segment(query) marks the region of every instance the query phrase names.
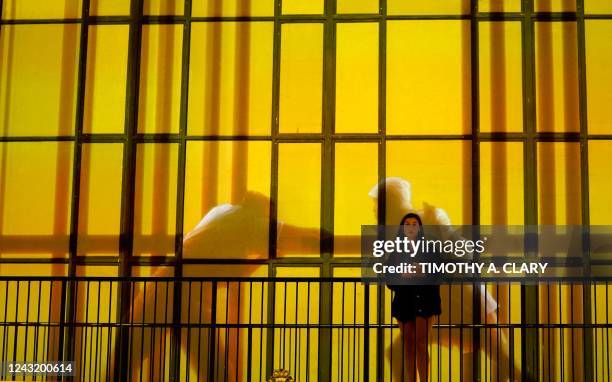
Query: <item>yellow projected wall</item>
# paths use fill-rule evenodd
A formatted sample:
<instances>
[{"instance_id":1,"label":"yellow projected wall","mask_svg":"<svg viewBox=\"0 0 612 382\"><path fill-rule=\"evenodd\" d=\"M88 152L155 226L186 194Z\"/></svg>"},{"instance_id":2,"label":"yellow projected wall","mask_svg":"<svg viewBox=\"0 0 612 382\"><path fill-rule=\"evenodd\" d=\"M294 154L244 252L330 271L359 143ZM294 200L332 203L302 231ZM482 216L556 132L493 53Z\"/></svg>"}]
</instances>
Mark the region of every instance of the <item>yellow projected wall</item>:
<instances>
[{"instance_id":1,"label":"yellow projected wall","mask_svg":"<svg viewBox=\"0 0 612 382\"><path fill-rule=\"evenodd\" d=\"M403 201L418 210L431 205L445 211L452 224L612 224L610 160L612 153L612 16L612 6L608 0L552 1L385 0L175 0L3 0L0 11L0 276L81 276L331 277L359 277L361 227L393 216L392 206L368 194L385 177L401 177L412 185L411 199ZM369 334L371 358L383 360L370 368L370 377L391 377L400 335L390 315L391 292L355 283L306 287L296 282L271 287L258 283L253 290L235 281L214 288L211 281L178 290L152 291L142 281L134 291L136 299L167 298L171 310L176 296L182 296L181 319L212 323L212 311L197 315L187 307L217 297L217 322L240 324L352 324L351 331L257 328L248 336L224 328L219 339L238 339L227 362L246 367L246 355L237 350L251 340L262 344L251 378L263 379L269 365L302 365L296 380L317 380L327 369L335 380L351 380L366 346L355 342L364 336L364 295L370 296L369 323L389 325L382 339L376 330ZM611 371L601 339L610 329L594 331L592 338L566 328L537 328L539 340L523 344L523 319L530 311L540 324L607 323L595 305L609 305L606 286L539 286L526 293L522 286L487 284L487 292L499 303L495 315L472 320L493 325L481 331L480 370L451 370L452 378L497 372L487 339L496 334L511 336L515 360L546 345L532 363L535 379L584 378L583 346L593 344L596 379ZM472 341L473 328L447 329L446 324L463 324L447 310L430 349L434 379L449 377L439 372L461 362L472 365L474 354L456 342L460 336ZM78 291L76 317L85 322L102 314L107 323L117 319L117 307L95 306L117 298L117 283ZM195 380L210 365L203 355L193 356L197 346L186 341L187 334L211 338L211 329L184 329L180 347L182 367ZM49 307L49 317L59 320L59 286L41 281L33 287L51 288L51 295L29 303ZM183 246L183 238L204 225L217 240L198 248ZM17 291L0 281L0 306L17 298ZM447 288L446 297L465 296L467 305L474 303L472 289ZM147 342L146 348L169 359L170 344ZM144 360L145 377L162 377L153 360ZM226 366L218 371L246 381L247 373ZM173 319L142 307L139 318ZM262 309L256 317L247 317L244 309ZM318 362L326 355L337 368ZM27 305L14 313L16 318L28 311ZM139 339L152 334L142 328ZM186 363L200 361L200 370ZM114 336L102 333L103 342Z\"/></svg>"}]
</instances>

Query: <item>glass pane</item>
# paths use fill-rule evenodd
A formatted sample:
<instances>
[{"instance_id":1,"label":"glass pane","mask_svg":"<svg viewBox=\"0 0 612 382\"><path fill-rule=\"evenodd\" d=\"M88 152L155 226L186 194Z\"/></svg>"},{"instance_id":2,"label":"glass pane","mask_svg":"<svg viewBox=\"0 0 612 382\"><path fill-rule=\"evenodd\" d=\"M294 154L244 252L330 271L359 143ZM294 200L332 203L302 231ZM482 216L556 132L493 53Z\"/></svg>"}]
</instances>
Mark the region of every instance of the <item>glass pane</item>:
<instances>
[{"instance_id":1,"label":"glass pane","mask_svg":"<svg viewBox=\"0 0 612 382\"><path fill-rule=\"evenodd\" d=\"M423 21L389 21L387 32L387 134L465 134L471 131L470 23L466 21L445 20L437 21L427 20Z\"/></svg>"},{"instance_id":2,"label":"glass pane","mask_svg":"<svg viewBox=\"0 0 612 382\"><path fill-rule=\"evenodd\" d=\"M418 141L387 141L387 165L386 176L402 178L410 183L411 191L395 199L387 186L387 224L399 224L402 216L411 208L421 211L425 225L433 218L430 214L437 212L426 206L443 209L448 216L452 224L471 224L471 200L472 196L471 187L471 145L469 141L439 141L422 140Z\"/></svg>"},{"instance_id":3,"label":"glass pane","mask_svg":"<svg viewBox=\"0 0 612 382\"><path fill-rule=\"evenodd\" d=\"M281 28L282 34L281 50L280 99L280 118L279 129L281 133L314 133L321 132L322 114L323 43L323 24L283 24Z\"/></svg>"},{"instance_id":4,"label":"glass pane","mask_svg":"<svg viewBox=\"0 0 612 382\"><path fill-rule=\"evenodd\" d=\"M293 242L302 242L309 247L307 241L318 242L321 216L321 145L317 143L288 143L279 145L278 186L278 220L281 225L281 234L290 233L294 235L289 239ZM304 253L297 248L279 255L315 255L315 253ZM310 229L315 232L302 231L299 229ZM297 227L294 231L285 226ZM318 244L315 248L318 256Z\"/></svg>"},{"instance_id":5,"label":"glass pane","mask_svg":"<svg viewBox=\"0 0 612 382\"><path fill-rule=\"evenodd\" d=\"M90 265L88 266L77 266L76 272L78 277L118 277L118 266L110 266ZM84 287L78 290L83 299L83 306L86 295L86 283L81 283L78 285ZM117 292L116 283L113 283L113 292L114 296L117 296ZM95 282L90 282L90 287L97 283ZM108 292L108 283L106 286ZM94 295L91 293L90 297ZM114 318L116 316L111 316ZM78 320L81 322L83 320ZM84 313L83 316L84 319Z\"/></svg>"},{"instance_id":6,"label":"glass pane","mask_svg":"<svg viewBox=\"0 0 612 382\"><path fill-rule=\"evenodd\" d=\"M337 0L337 13L379 13L379 0Z\"/></svg>"},{"instance_id":7,"label":"glass pane","mask_svg":"<svg viewBox=\"0 0 612 382\"><path fill-rule=\"evenodd\" d=\"M539 220L540 224L581 224L581 216L580 149L579 143L573 142L556 143L550 142L538 142L538 186Z\"/></svg>"},{"instance_id":8,"label":"glass pane","mask_svg":"<svg viewBox=\"0 0 612 382\"><path fill-rule=\"evenodd\" d=\"M319 369L319 328L303 328L296 330L281 327L285 325L317 325L319 321L321 288L318 282L309 283L305 280L296 282L276 283L275 295L274 322L278 327L274 330L274 360L284 359L285 364L297 364L302 365L291 371L291 375L297 381L318 381ZM320 269L316 267L276 267L275 272L275 277L301 277L316 278L320 277Z\"/></svg>"},{"instance_id":9,"label":"glass pane","mask_svg":"<svg viewBox=\"0 0 612 382\"><path fill-rule=\"evenodd\" d=\"M612 115L610 112L610 105L612 105L612 94L610 90L612 87L612 72L610 69L612 66L612 41L609 36L612 36L612 21L608 20L589 20L585 22L586 34L586 64L587 68L586 73L587 87L587 106L588 130L589 134L608 134L612 133Z\"/></svg>"},{"instance_id":10,"label":"glass pane","mask_svg":"<svg viewBox=\"0 0 612 382\"><path fill-rule=\"evenodd\" d=\"M74 129L74 122L78 66L79 24L56 24L54 25L2 25L0 32L0 135L7 136L42 136L71 135Z\"/></svg>"},{"instance_id":11,"label":"glass pane","mask_svg":"<svg viewBox=\"0 0 612 382\"><path fill-rule=\"evenodd\" d=\"M132 276L139 277L172 277L174 274L174 266L133 266L131 270L132 272ZM167 285L163 282L158 283L158 289L165 289ZM147 289L151 286L153 286L153 284L147 285Z\"/></svg>"},{"instance_id":12,"label":"glass pane","mask_svg":"<svg viewBox=\"0 0 612 382\"><path fill-rule=\"evenodd\" d=\"M96 15L100 16L107 15L130 15L130 2L123 0L90 0L90 15Z\"/></svg>"},{"instance_id":13,"label":"glass pane","mask_svg":"<svg viewBox=\"0 0 612 382\"><path fill-rule=\"evenodd\" d=\"M75 298L76 322L94 324L116 323L118 315L120 288L119 282L93 281L82 281L77 284ZM85 330L81 327L74 331L76 350L77 354L97 354L97 362L86 357L76 357L76 370L83 369L83 374L87 375L90 370L98 369L102 379L111 379L112 371L101 365L110 364L112 355L108 350L108 346L115 346L114 335L106 328L100 327L95 336L97 340L91 341L93 334L91 330ZM76 266L76 273L77 277L102 277L113 278L118 276L118 266L96 266ZM97 369L94 363L98 363Z\"/></svg>"},{"instance_id":14,"label":"glass pane","mask_svg":"<svg viewBox=\"0 0 612 382\"><path fill-rule=\"evenodd\" d=\"M68 266L65 264L6 264L0 263L0 276L9 276L13 277L18 276L68 276ZM53 301L57 303L58 308L55 312L59 320L59 308L61 301L61 282L57 281L50 292ZM1 296L4 297L6 292L4 290ZM47 283L47 288L51 289L51 288ZM54 315L52 310L52 312L52 318Z\"/></svg>"},{"instance_id":15,"label":"glass pane","mask_svg":"<svg viewBox=\"0 0 612 382\"><path fill-rule=\"evenodd\" d=\"M268 245L271 146L270 142L260 141L214 141L192 141L187 144L184 216L184 228L185 236L183 257L264 258L268 257ZM234 239L241 236L241 240Z\"/></svg>"},{"instance_id":16,"label":"glass pane","mask_svg":"<svg viewBox=\"0 0 612 382\"><path fill-rule=\"evenodd\" d=\"M142 31L141 70L140 75L140 99L139 106L138 131L145 133L177 133L179 128L181 89L182 25L144 25Z\"/></svg>"},{"instance_id":17,"label":"glass pane","mask_svg":"<svg viewBox=\"0 0 612 382\"><path fill-rule=\"evenodd\" d=\"M612 193L612 178L610 175L610 158L612 158L612 141L608 140L592 140L588 142L589 160L589 193L590 223L596 225L612 225L612 218L610 214L612 210L612 198L609 197Z\"/></svg>"},{"instance_id":18,"label":"glass pane","mask_svg":"<svg viewBox=\"0 0 612 382\"><path fill-rule=\"evenodd\" d=\"M215 338L217 345L216 354L227 354L227 357L221 356L217 359L217 371L220 375L226 375L228 380L243 381L248 380L246 370L251 370L251 381L265 380L265 362L260 361L266 354L267 329L261 329L258 324L266 324L267 320L269 283L244 281L240 283L236 282L217 282L216 287L215 322L222 325L229 324L255 324L258 328L245 328L228 330L223 327L216 328ZM182 297L182 322L201 323L212 323L213 307L210 302L213 298L213 284L209 282L194 282L190 284L183 282ZM187 338L187 331L183 330L181 351L190 354L189 358L190 366L187 366L186 357L182 357L181 368L189 371L189 380L209 380L201 377L209 372L208 363L209 354L207 350L212 340L208 328L197 329L192 328L189 342ZM268 277L268 266L222 264L224 265L184 265L184 275L202 277ZM247 362L250 354L251 365ZM198 353L200 358L198 363Z\"/></svg>"},{"instance_id":19,"label":"glass pane","mask_svg":"<svg viewBox=\"0 0 612 382\"><path fill-rule=\"evenodd\" d=\"M244 277L248 276L255 277L268 277L268 266L254 265L236 265L232 264L212 265L205 265L185 264L183 273L185 277ZM218 284L218 287L223 287L223 284Z\"/></svg>"},{"instance_id":20,"label":"glass pane","mask_svg":"<svg viewBox=\"0 0 612 382\"><path fill-rule=\"evenodd\" d=\"M77 323L87 323L91 325L117 323L118 311L120 306L119 302L120 288L119 282L111 282L92 280L77 283L76 291L75 316ZM105 366L110 365L112 354L107 348L116 346L115 335L108 328L100 327L94 332L81 326L75 329L74 333L75 349L76 354L96 354L95 360L87 357L75 357L75 370L82 370L84 376L97 369L101 379L111 379L113 371ZM104 277L113 278L118 276L119 266L97 266L77 266L76 275L80 277Z\"/></svg>"},{"instance_id":21,"label":"glass pane","mask_svg":"<svg viewBox=\"0 0 612 382\"><path fill-rule=\"evenodd\" d=\"M80 18L81 14L81 0L55 0L51 1L27 0L4 0L2 4L2 19L43 19L58 18L62 19L71 18Z\"/></svg>"},{"instance_id":22,"label":"glass pane","mask_svg":"<svg viewBox=\"0 0 612 382\"><path fill-rule=\"evenodd\" d=\"M480 22L479 27L479 69L480 101L480 132L519 132L523 130L522 97L522 46L521 22Z\"/></svg>"},{"instance_id":23,"label":"glass pane","mask_svg":"<svg viewBox=\"0 0 612 382\"><path fill-rule=\"evenodd\" d=\"M480 147L480 223L484 225L524 225L524 180L523 157L523 144L519 142L481 142Z\"/></svg>"},{"instance_id":24,"label":"glass pane","mask_svg":"<svg viewBox=\"0 0 612 382\"><path fill-rule=\"evenodd\" d=\"M285 14L322 14L324 11L324 0L282 0L282 12Z\"/></svg>"},{"instance_id":25,"label":"glass pane","mask_svg":"<svg viewBox=\"0 0 612 382\"><path fill-rule=\"evenodd\" d=\"M2 188L0 195L0 257L66 257L69 243L71 199L73 143L68 142L12 142L0 144L0 184Z\"/></svg>"},{"instance_id":26,"label":"glass pane","mask_svg":"<svg viewBox=\"0 0 612 382\"><path fill-rule=\"evenodd\" d=\"M444 0L428 1L406 0L387 0L387 13L391 15L406 14L410 15L419 14L470 14L470 0Z\"/></svg>"},{"instance_id":27,"label":"glass pane","mask_svg":"<svg viewBox=\"0 0 612 382\"><path fill-rule=\"evenodd\" d=\"M579 132L578 76L576 22L572 22L535 22L536 74L537 130L541 132Z\"/></svg>"},{"instance_id":28,"label":"glass pane","mask_svg":"<svg viewBox=\"0 0 612 382\"><path fill-rule=\"evenodd\" d=\"M601 13L608 14L612 13L612 2L605 0L584 0L585 14L597 13Z\"/></svg>"},{"instance_id":29,"label":"glass pane","mask_svg":"<svg viewBox=\"0 0 612 382\"><path fill-rule=\"evenodd\" d=\"M478 12L521 12L521 0L478 0Z\"/></svg>"},{"instance_id":30,"label":"glass pane","mask_svg":"<svg viewBox=\"0 0 612 382\"><path fill-rule=\"evenodd\" d=\"M122 133L124 129L128 48L128 37L129 27L125 25L102 25L89 27L88 45L86 90L85 95L83 130L86 133Z\"/></svg>"},{"instance_id":31,"label":"glass pane","mask_svg":"<svg viewBox=\"0 0 612 382\"><path fill-rule=\"evenodd\" d=\"M555 12L570 11L568 12L576 11L576 0L534 0L534 10L537 12Z\"/></svg>"},{"instance_id":32,"label":"glass pane","mask_svg":"<svg viewBox=\"0 0 612 382\"><path fill-rule=\"evenodd\" d=\"M335 147L334 198L334 254L339 255L345 255L360 256L360 245L361 225L371 224L375 225L377 221L374 205L368 194L371 189L378 182L378 143L337 143Z\"/></svg>"},{"instance_id":33,"label":"glass pane","mask_svg":"<svg viewBox=\"0 0 612 382\"><path fill-rule=\"evenodd\" d=\"M144 0L143 9L143 13L146 15L182 15L185 1L183 0Z\"/></svg>"},{"instance_id":34,"label":"glass pane","mask_svg":"<svg viewBox=\"0 0 612 382\"><path fill-rule=\"evenodd\" d=\"M79 207L79 226L78 255L117 255L119 246L122 176L123 144L84 144L82 149Z\"/></svg>"},{"instance_id":35,"label":"glass pane","mask_svg":"<svg viewBox=\"0 0 612 382\"><path fill-rule=\"evenodd\" d=\"M269 134L271 122L272 74L272 55L273 22L234 22L212 23L192 23L191 42L188 127L190 134L205 135L255 135Z\"/></svg>"},{"instance_id":36,"label":"glass pane","mask_svg":"<svg viewBox=\"0 0 612 382\"><path fill-rule=\"evenodd\" d=\"M341 327L332 331L331 343L332 347L332 365L342 365L331 370L331 381L344 381L361 380L361 378L353 378L356 373L361 377L363 373L363 368L359 367L355 371L355 358L359 359L360 355L365 353L364 348L365 343L362 339L365 331L358 326L364 325L365 299L366 293L368 293L369 303L369 324L374 324L378 315L378 292L377 285L369 284L369 292L365 288L364 282L340 282L332 284L332 301L337 302L332 305L332 323ZM343 278L352 277L362 277L361 268L343 267L333 267L333 277ZM369 354L377 354L377 348L376 331L370 329ZM369 378L366 380L377 380L376 367L370 367ZM351 326L358 325L353 329L342 329L341 325ZM401 361L394 364L393 369L401 368ZM376 364L373 357L369 361L372 366ZM383 337L388 337L390 332L386 331ZM383 359L388 360L388 356L384 355ZM385 347L385 352L389 352L389 348ZM404 380L398 375L398 380ZM389 378L388 380L397 380Z\"/></svg>"},{"instance_id":37,"label":"glass pane","mask_svg":"<svg viewBox=\"0 0 612 382\"><path fill-rule=\"evenodd\" d=\"M135 189L134 230L134 255L166 256L174 254L176 220L178 155L178 144L140 144L137 149Z\"/></svg>"},{"instance_id":38,"label":"glass pane","mask_svg":"<svg viewBox=\"0 0 612 382\"><path fill-rule=\"evenodd\" d=\"M336 79L336 119L335 132L339 133L372 132L378 131L378 44L378 23L338 23L337 28Z\"/></svg>"},{"instance_id":39,"label":"glass pane","mask_svg":"<svg viewBox=\"0 0 612 382\"><path fill-rule=\"evenodd\" d=\"M234 16L274 16L274 0L246 0L236 1L214 0L193 0L192 8L193 16L197 17Z\"/></svg>"}]
</instances>

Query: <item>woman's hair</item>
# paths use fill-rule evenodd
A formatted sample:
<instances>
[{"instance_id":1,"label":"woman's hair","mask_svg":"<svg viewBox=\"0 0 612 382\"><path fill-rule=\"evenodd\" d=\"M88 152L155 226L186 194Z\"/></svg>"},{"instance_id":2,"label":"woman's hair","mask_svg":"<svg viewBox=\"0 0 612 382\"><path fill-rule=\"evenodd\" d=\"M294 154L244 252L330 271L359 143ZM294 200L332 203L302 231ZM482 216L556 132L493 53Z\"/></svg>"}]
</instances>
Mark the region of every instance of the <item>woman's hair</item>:
<instances>
[{"instance_id":1,"label":"woman's hair","mask_svg":"<svg viewBox=\"0 0 612 382\"><path fill-rule=\"evenodd\" d=\"M424 233L423 224L421 219L419 215L415 213L408 213L401 219L398 234L398 236L403 237L405 236L403 227L407 219L412 218L416 219L419 225L419 231L417 236L417 240L424 237Z\"/></svg>"}]
</instances>

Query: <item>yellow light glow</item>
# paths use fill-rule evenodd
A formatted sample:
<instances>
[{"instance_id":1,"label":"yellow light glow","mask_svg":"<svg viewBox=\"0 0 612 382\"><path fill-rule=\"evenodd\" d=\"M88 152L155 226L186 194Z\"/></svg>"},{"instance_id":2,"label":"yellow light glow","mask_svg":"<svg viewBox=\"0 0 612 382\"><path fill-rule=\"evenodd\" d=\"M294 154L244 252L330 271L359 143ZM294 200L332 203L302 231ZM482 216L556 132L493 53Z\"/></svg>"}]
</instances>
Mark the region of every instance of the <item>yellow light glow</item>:
<instances>
[{"instance_id":1,"label":"yellow light glow","mask_svg":"<svg viewBox=\"0 0 612 382\"><path fill-rule=\"evenodd\" d=\"M471 131L470 37L470 24L464 21L389 21L387 29L387 94L386 117L388 134L465 134Z\"/></svg>"}]
</instances>

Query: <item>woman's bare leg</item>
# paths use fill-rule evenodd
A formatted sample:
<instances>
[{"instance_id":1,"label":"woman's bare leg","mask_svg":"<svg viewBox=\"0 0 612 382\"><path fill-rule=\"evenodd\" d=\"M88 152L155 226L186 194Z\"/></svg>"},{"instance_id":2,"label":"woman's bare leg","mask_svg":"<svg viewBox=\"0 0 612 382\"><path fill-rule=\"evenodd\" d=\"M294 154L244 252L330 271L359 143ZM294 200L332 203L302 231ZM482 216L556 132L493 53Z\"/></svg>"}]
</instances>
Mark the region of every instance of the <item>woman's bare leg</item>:
<instances>
[{"instance_id":1,"label":"woman's bare leg","mask_svg":"<svg viewBox=\"0 0 612 382\"><path fill-rule=\"evenodd\" d=\"M403 354L403 365L397 370L403 370L404 375L403 376L402 381L412 382L416 381L416 348L415 340L416 328L415 321L410 321L406 322L398 322L402 334Z\"/></svg>"},{"instance_id":2,"label":"woman's bare leg","mask_svg":"<svg viewBox=\"0 0 612 382\"><path fill-rule=\"evenodd\" d=\"M426 318L418 317L416 319L416 364L420 382L427 382L429 373L429 355L428 351L429 339L433 323L433 317Z\"/></svg>"}]
</instances>

